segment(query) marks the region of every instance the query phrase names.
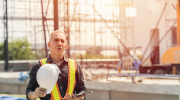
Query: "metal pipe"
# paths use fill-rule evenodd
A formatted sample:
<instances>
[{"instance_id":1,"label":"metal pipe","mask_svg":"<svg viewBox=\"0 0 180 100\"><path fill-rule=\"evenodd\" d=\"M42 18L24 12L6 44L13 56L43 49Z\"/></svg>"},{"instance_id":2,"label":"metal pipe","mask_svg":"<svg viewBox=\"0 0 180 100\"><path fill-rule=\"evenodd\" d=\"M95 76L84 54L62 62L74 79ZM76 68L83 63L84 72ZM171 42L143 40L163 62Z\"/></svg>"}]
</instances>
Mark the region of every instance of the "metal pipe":
<instances>
[{"instance_id":1,"label":"metal pipe","mask_svg":"<svg viewBox=\"0 0 180 100\"><path fill-rule=\"evenodd\" d=\"M4 34L4 59L5 61L4 66L4 70L7 71L8 71L9 67L8 69L9 65L8 67L9 63L8 64L9 59L9 55L8 52L9 54L8 49L8 16L7 9L8 11L7 7L8 5L7 0L4 2L6 3L6 7L5 18L6 19L5 24L5 30L6 30Z\"/></svg>"},{"instance_id":2,"label":"metal pipe","mask_svg":"<svg viewBox=\"0 0 180 100\"><path fill-rule=\"evenodd\" d=\"M59 29L59 26L58 21L59 23L58 16L58 0L54 0L53 4L54 2L54 31Z\"/></svg>"},{"instance_id":3,"label":"metal pipe","mask_svg":"<svg viewBox=\"0 0 180 100\"><path fill-rule=\"evenodd\" d=\"M43 8L43 4L42 0L41 1L41 6L42 10L41 8L42 12L42 22L44 34L45 42L45 50L46 58L48 56L47 47L46 36L46 34L44 22L45 17L44 19Z\"/></svg>"}]
</instances>

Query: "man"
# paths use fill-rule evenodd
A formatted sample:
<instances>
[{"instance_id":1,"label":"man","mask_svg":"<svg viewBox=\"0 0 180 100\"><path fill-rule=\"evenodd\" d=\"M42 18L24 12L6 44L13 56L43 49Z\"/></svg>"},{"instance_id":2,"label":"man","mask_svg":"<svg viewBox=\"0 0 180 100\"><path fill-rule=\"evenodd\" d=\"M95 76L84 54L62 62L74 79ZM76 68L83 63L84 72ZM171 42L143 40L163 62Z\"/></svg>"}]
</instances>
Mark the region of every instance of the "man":
<instances>
[{"instance_id":1,"label":"man","mask_svg":"<svg viewBox=\"0 0 180 100\"><path fill-rule=\"evenodd\" d=\"M70 100L83 100L83 99L85 95L84 95L77 97L74 95L76 94L84 92L86 92L86 87L85 87L83 74L79 65L75 63L74 66L76 66L75 75L75 84L73 84L74 88L73 89L72 94L67 93L68 90L70 85L69 86L69 81L71 82L69 79L69 65L68 67L70 60L66 58L65 59L64 52L67 47L65 34L61 31L57 30L57 31L52 32L50 39L48 43L48 47L50 48L50 54L47 59L43 59L33 66L29 74L30 78L26 91L26 95L27 99L33 100L36 98L40 97L41 100L58 100L53 96L58 96L53 94L53 90L50 94L46 94L46 89L42 88L39 88L39 84L37 83L36 76L38 70L41 66L42 65L42 61L45 60L45 63L52 63L56 64L59 68L60 72L59 77L57 83L57 89L59 94L58 97L62 99L63 98Z\"/></svg>"}]
</instances>

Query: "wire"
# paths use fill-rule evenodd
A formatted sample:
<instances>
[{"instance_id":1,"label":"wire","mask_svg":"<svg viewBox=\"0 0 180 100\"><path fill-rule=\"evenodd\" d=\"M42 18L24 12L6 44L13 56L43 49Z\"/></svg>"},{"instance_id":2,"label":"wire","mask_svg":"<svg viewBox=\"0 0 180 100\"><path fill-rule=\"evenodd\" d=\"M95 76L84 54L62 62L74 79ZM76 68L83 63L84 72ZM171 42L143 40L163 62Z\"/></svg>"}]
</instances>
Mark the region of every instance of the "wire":
<instances>
[{"instance_id":1,"label":"wire","mask_svg":"<svg viewBox=\"0 0 180 100\"><path fill-rule=\"evenodd\" d=\"M76 11L76 7L79 1L80 0L77 0L75 4L74 12L72 18L70 22L69 29L71 27L72 23L73 19L74 21L74 16Z\"/></svg>"},{"instance_id":2,"label":"wire","mask_svg":"<svg viewBox=\"0 0 180 100\"><path fill-rule=\"evenodd\" d=\"M95 6L91 5L92 6L92 7L97 14L105 24L108 28L118 40L125 49L127 52L128 50L126 46L125 46L115 33L111 28L112 27L109 27L107 23L97 11L94 7ZM128 52L128 53L133 59L133 56L129 54L131 53ZM87 1L88 0L85 0L87 4L89 4L90 5ZM136 60L136 62L137 62L137 61Z\"/></svg>"},{"instance_id":3,"label":"wire","mask_svg":"<svg viewBox=\"0 0 180 100\"><path fill-rule=\"evenodd\" d=\"M156 25L151 37L149 42L146 48L144 54L143 52L142 59L143 59L148 48L149 47L152 40L156 31L155 28L156 30L162 18L162 16L164 13L167 3L165 3L165 5L160 17Z\"/></svg>"},{"instance_id":4,"label":"wire","mask_svg":"<svg viewBox=\"0 0 180 100\"><path fill-rule=\"evenodd\" d=\"M171 30L174 26L176 23L176 22L175 20L173 24L166 33L162 38L157 44L158 46L166 36ZM155 50L152 50L150 54L148 56L141 64L145 64L144 63L151 55L158 47L157 46L153 49Z\"/></svg>"}]
</instances>

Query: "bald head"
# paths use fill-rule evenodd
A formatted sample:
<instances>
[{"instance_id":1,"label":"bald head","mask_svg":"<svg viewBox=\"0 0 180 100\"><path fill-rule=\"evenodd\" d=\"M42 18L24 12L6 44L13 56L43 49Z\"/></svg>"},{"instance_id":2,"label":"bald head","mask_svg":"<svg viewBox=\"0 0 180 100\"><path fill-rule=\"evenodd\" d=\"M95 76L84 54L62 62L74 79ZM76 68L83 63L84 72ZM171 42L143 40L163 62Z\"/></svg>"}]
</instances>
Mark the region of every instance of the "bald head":
<instances>
[{"instance_id":1,"label":"bald head","mask_svg":"<svg viewBox=\"0 0 180 100\"><path fill-rule=\"evenodd\" d=\"M59 30L55 30L57 31L53 31L50 36L49 41L50 42L51 42L53 34L62 33L65 37L66 40L66 36L64 32Z\"/></svg>"},{"instance_id":2,"label":"bald head","mask_svg":"<svg viewBox=\"0 0 180 100\"><path fill-rule=\"evenodd\" d=\"M64 52L68 45L66 43L66 37L63 31L55 30L57 31L52 32L48 43L48 46L50 50L51 54L51 56L54 60L60 57L64 58L63 57Z\"/></svg>"}]
</instances>

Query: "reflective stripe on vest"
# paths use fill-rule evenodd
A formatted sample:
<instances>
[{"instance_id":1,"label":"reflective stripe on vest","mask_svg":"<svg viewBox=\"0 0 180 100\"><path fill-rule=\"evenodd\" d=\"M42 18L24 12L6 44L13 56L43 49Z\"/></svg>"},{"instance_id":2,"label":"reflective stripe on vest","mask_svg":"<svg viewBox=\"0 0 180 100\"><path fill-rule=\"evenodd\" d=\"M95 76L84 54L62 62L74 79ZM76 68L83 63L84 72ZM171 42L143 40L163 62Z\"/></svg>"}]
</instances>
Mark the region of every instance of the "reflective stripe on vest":
<instances>
[{"instance_id":1,"label":"reflective stripe on vest","mask_svg":"<svg viewBox=\"0 0 180 100\"><path fill-rule=\"evenodd\" d=\"M76 69L76 65L77 65L75 61L71 59L67 59L69 60L68 67L68 84L66 92L67 93L70 95L73 93L76 81L75 76Z\"/></svg>"},{"instance_id":2,"label":"reflective stripe on vest","mask_svg":"<svg viewBox=\"0 0 180 100\"><path fill-rule=\"evenodd\" d=\"M77 67L76 61L71 59L67 59L69 60L68 65L68 84L66 92L67 93L70 95L73 93L76 81L75 76L76 71ZM51 95L51 99L49 100L61 100L62 98L62 97L59 90L59 89L57 82L53 88L52 92L50 93ZM45 64L49 64L50 63L46 63L47 59L48 58L40 60L41 65Z\"/></svg>"}]
</instances>

